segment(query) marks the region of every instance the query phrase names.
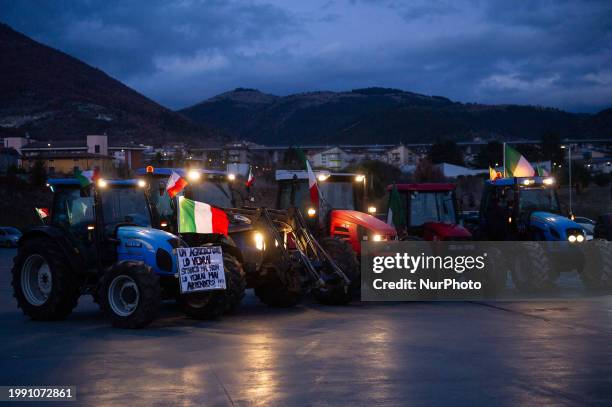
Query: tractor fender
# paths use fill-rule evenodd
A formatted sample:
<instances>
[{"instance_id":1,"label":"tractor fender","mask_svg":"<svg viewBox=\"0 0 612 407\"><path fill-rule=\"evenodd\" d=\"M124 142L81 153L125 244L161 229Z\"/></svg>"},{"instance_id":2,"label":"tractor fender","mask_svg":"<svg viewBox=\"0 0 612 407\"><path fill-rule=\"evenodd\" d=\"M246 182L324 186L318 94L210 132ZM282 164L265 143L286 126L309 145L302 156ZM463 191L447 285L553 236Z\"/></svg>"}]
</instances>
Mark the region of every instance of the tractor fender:
<instances>
[{"instance_id":1,"label":"tractor fender","mask_svg":"<svg viewBox=\"0 0 612 407\"><path fill-rule=\"evenodd\" d=\"M27 241L34 238L46 237L56 242L62 252L69 263L69 265L74 272L78 272L85 269L85 263L83 260L82 255L70 242L61 228L51 225L40 225L28 228L22 235L18 242L18 247L20 247Z\"/></svg>"}]
</instances>

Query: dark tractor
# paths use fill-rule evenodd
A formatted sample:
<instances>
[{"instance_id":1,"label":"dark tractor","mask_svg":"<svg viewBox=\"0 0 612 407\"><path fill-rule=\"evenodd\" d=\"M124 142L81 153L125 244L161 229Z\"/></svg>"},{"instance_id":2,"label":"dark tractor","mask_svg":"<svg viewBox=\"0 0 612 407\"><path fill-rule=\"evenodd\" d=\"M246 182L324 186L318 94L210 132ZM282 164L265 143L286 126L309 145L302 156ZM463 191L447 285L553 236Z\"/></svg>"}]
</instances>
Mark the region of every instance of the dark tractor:
<instances>
[{"instance_id":1,"label":"dark tractor","mask_svg":"<svg viewBox=\"0 0 612 407\"><path fill-rule=\"evenodd\" d=\"M410 184L395 184L402 199L402 204L405 208L406 217L405 222L406 227L397 231L401 239L420 239L430 241L446 241L469 240L473 237L466 228L459 224L459 216L454 183L412 183ZM388 185L388 191L393 190L393 185Z\"/></svg>"},{"instance_id":2,"label":"dark tractor","mask_svg":"<svg viewBox=\"0 0 612 407\"><path fill-rule=\"evenodd\" d=\"M585 259L582 246L586 244L586 233L580 225L562 214L553 178L545 177L526 177L524 178L504 178L486 182L481 201L478 235L480 240L503 241L522 241L521 249L514 257L514 262L509 267L514 284L519 290L532 291L552 286L561 271L578 271L586 288L600 288L611 285L612 277L610 267L584 267ZM612 264L612 254L608 248L596 251L597 263ZM543 244L538 242L561 242L557 244ZM525 262L538 267L524 267Z\"/></svg>"},{"instance_id":3,"label":"dark tractor","mask_svg":"<svg viewBox=\"0 0 612 407\"><path fill-rule=\"evenodd\" d=\"M152 227L153 214L144 192L146 184L143 180L102 180L83 188L76 179L50 179L49 184L54 194L50 218L46 225L29 228L20 240L12 272L12 283L18 304L25 314L35 320L58 320L67 317L76 306L80 295L91 294L112 321L113 326L124 328L142 328L152 322L158 314L162 298L178 298L186 314L199 318L216 318L242 296L245 287L240 284L239 270L225 263L226 290L203 291L180 293L175 249L188 246L175 235Z\"/></svg>"},{"instance_id":4,"label":"dark tractor","mask_svg":"<svg viewBox=\"0 0 612 407\"><path fill-rule=\"evenodd\" d=\"M349 277L353 275L346 269L354 270L354 252L349 256L339 257L327 251L328 247L318 242L306 227L304 219L298 210L281 211L265 208L237 207L237 203L248 202L234 185L235 176L222 171L195 169L160 168L148 167L137 171L150 184L149 195L160 216L155 227L176 231L177 219L175 200L170 199L165 189L166 182L173 171L186 178L189 183L182 193L185 197L221 208L228 214L230 222L228 236L216 235L182 234L181 238L191 245L209 243L221 245L225 251L233 255L245 271L247 288L252 288L260 300L269 306L286 307L296 305L308 290L321 302L333 304L343 304L349 302L352 297L349 287L355 280Z\"/></svg>"}]
</instances>

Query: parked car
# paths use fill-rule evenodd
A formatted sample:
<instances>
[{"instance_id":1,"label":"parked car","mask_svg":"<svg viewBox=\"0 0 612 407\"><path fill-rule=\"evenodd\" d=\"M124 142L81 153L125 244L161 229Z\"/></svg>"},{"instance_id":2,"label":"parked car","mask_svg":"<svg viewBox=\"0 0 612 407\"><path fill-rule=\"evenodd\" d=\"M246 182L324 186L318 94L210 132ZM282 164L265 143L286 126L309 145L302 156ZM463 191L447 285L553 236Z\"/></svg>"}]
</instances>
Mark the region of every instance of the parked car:
<instances>
[{"instance_id":1,"label":"parked car","mask_svg":"<svg viewBox=\"0 0 612 407\"><path fill-rule=\"evenodd\" d=\"M13 227L0 227L0 247L16 247L17 243L21 236L21 232L17 229Z\"/></svg>"}]
</instances>

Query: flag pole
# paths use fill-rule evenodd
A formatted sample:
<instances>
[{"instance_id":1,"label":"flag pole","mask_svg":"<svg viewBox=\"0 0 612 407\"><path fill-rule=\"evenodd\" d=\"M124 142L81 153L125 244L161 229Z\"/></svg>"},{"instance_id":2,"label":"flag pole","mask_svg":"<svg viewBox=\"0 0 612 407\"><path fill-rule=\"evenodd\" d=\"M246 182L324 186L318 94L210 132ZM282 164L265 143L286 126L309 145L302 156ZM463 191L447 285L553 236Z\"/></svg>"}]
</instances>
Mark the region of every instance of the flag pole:
<instances>
[{"instance_id":1,"label":"flag pole","mask_svg":"<svg viewBox=\"0 0 612 407\"><path fill-rule=\"evenodd\" d=\"M506 157L505 152L506 146L506 142L503 142L503 152L502 150L503 158L503 170L504 178L506 178Z\"/></svg>"}]
</instances>

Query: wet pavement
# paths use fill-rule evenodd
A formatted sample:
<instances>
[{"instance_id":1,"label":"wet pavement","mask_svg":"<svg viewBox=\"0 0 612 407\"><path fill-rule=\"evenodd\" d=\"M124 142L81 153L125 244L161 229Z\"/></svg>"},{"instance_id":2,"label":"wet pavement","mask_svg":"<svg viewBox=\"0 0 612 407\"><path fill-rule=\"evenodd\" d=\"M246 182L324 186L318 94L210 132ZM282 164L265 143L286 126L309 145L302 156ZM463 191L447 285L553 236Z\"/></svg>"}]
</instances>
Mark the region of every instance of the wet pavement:
<instances>
[{"instance_id":1,"label":"wet pavement","mask_svg":"<svg viewBox=\"0 0 612 407\"><path fill-rule=\"evenodd\" d=\"M9 275L14 250L1 249L0 254L0 385L77 385L77 404L114 405L296 405L336 405L363 406L452 404L457 405L612 405L612 295L548 301L432 303L357 303L344 307L327 307L309 302L293 309L271 309L259 303L250 290L240 313L218 321L202 322L185 319L172 304L165 304L162 317L148 329L135 331L111 329L89 297L83 297L74 313L66 321L45 323L28 321L15 306Z\"/></svg>"}]
</instances>

